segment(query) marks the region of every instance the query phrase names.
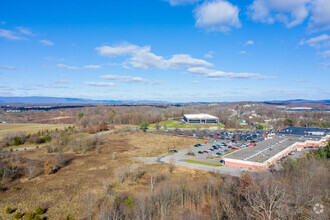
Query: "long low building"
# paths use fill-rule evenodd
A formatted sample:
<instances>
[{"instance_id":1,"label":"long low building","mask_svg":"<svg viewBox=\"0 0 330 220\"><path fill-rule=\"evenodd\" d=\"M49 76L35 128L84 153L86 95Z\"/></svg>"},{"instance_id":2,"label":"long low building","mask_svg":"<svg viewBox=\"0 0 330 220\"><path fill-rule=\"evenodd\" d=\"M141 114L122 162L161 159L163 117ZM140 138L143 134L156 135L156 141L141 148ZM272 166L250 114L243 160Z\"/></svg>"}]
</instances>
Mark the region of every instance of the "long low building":
<instances>
[{"instance_id":1,"label":"long low building","mask_svg":"<svg viewBox=\"0 0 330 220\"><path fill-rule=\"evenodd\" d=\"M218 124L219 122L219 118L208 114L185 114L183 118L184 120L185 121L190 124Z\"/></svg>"},{"instance_id":2,"label":"long low building","mask_svg":"<svg viewBox=\"0 0 330 220\"><path fill-rule=\"evenodd\" d=\"M295 150L299 151L303 148L310 146L316 147L325 146L330 139L330 130L328 129L316 130L318 129L291 127L290 128L284 129L273 135L267 137L265 140L258 143L254 146L247 147L233 152L223 157L226 166L229 166L243 168L259 171L265 170L270 166L275 163L279 160L284 156L288 155L290 152Z\"/></svg>"}]
</instances>

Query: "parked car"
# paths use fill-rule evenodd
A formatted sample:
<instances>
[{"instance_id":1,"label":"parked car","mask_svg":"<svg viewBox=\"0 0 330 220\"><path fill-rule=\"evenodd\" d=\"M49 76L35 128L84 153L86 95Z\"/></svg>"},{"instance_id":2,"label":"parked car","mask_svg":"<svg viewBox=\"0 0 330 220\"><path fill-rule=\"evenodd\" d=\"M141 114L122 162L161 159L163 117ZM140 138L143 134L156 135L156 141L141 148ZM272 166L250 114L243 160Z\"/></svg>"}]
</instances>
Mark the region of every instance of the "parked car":
<instances>
[{"instance_id":1,"label":"parked car","mask_svg":"<svg viewBox=\"0 0 330 220\"><path fill-rule=\"evenodd\" d=\"M203 151L203 153L208 153L208 151Z\"/></svg>"},{"instance_id":2,"label":"parked car","mask_svg":"<svg viewBox=\"0 0 330 220\"><path fill-rule=\"evenodd\" d=\"M203 151L198 151L199 154L203 154Z\"/></svg>"},{"instance_id":3,"label":"parked car","mask_svg":"<svg viewBox=\"0 0 330 220\"><path fill-rule=\"evenodd\" d=\"M224 160L220 160L220 163L225 163L225 161Z\"/></svg>"},{"instance_id":4,"label":"parked car","mask_svg":"<svg viewBox=\"0 0 330 220\"><path fill-rule=\"evenodd\" d=\"M175 150L170 150L167 152L172 153L177 153L179 151Z\"/></svg>"},{"instance_id":5,"label":"parked car","mask_svg":"<svg viewBox=\"0 0 330 220\"><path fill-rule=\"evenodd\" d=\"M211 151L214 151L214 149L212 148L208 149Z\"/></svg>"},{"instance_id":6,"label":"parked car","mask_svg":"<svg viewBox=\"0 0 330 220\"><path fill-rule=\"evenodd\" d=\"M218 155L222 155L222 153L220 152L215 153Z\"/></svg>"}]
</instances>

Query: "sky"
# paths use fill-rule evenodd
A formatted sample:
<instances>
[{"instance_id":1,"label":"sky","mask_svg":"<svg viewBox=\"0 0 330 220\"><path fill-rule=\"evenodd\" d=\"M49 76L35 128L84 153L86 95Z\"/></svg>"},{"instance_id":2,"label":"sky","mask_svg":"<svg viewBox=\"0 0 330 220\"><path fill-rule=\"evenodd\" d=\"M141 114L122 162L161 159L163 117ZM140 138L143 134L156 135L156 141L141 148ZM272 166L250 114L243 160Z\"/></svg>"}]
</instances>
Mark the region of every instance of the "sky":
<instances>
[{"instance_id":1,"label":"sky","mask_svg":"<svg viewBox=\"0 0 330 220\"><path fill-rule=\"evenodd\" d=\"M0 96L43 96L81 98L109 100L145 100L179 102L215 102L305 99L317 100L330 98L330 0L125 0L65 0L48 1L40 0L0 0Z\"/></svg>"}]
</instances>

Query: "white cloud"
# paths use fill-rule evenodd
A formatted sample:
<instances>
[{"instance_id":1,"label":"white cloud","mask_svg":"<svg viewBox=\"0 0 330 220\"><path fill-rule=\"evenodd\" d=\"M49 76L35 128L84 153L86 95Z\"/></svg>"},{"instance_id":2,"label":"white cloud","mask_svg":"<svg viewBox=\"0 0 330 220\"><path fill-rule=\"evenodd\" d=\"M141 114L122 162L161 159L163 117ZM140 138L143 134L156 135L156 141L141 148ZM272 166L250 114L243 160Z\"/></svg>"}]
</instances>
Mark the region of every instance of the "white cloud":
<instances>
[{"instance_id":1,"label":"white cloud","mask_svg":"<svg viewBox=\"0 0 330 220\"><path fill-rule=\"evenodd\" d=\"M29 28L23 27L16 27L17 30L22 34L28 36L35 36L34 32L33 34L32 32Z\"/></svg>"},{"instance_id":2,"label":"white cloud","mask_svg":"<svg viewBox=\"0 0 330 220\"><path fill-rule=\"evenodd\" d=\"M54 44L54 43L48 40L40 40L39 42L44 45L47 46L53 46Z\"/></svg>"},{"instance_id":3,"label":"white cloud","mask_svg":"<svg viewBox=\"0 0 330 220\"><path fill-rule=\"evenodd\" d=\"M109 82L84 82L84 84L92 86L108 87L116 86L114 85L116 84Z\"/></svg>"},{"instance_id":4,"label":"white cloud","mask_svg":"<svg viewBox=\"0 0 330 220\"><path fill-rule=\"evenodd\" d=\"M330 29L330 1L328 0L313 0L312 3L311 16L310 21L308 26L309 28L310 29L314 31L319 30L326 30Z\"/></svg>"},{"instance_id":5,"label":"white cloud","mask_svg":"<svg viewBox=\"0 0 330 220\"><path fill-rule=\"evenodd\" d=\"M166 67L166 65L162 56L158 56L150 52L150 46L146 46L138 50L133 56L130 60L131 60L130 63L133 67L143 69L147 69L156 68L165 69Z\"/></svg>"},{"instance_id":6,"label":"white cloud","mask_svg":"<svg viewBox=\"0 0 330 220\"><path fill-rule=\"evenodd\" d=\"M57 67L62 68L64 68L72 70L77 70L80 68L75 66L70 66L63 64L58 64Z\"/></svg>"},{"instance_id":7,"label":"white cloud","mask_svg":"<svg viewBox=\"0 0 330 220\"><path fill-rule=\"evenodd\" d=\"M243 45L254 45L254 41L253 40L249 40Z\"/></svg>"},{"instance_id":8,"label":"white cloud","mask_svg":"<svg viewBox=\"0 0 330 220\"><path fill-rule=\"evenodd\" d=\"M6 21L1 21L0 23L1 25L5 25L6 23Z\"/></svg>"},{"instance_id":9,"label":"white cloud","mask_svg":"<svg viewBox=\"0 0 330 220\"><path fill-rule=\"evenodd\" d=\"M327 50L325 51L318 53L324 58L330 57L330 50Z\"/></svg>"},{"instance_id":10,"label":"white cloud","mask_svg":"<svg viewBox=\"0 0 330 220\"><path fill-rule=\"evenodd\" d=\"M197 3L196 2L202 1L200 0L163 0L169 2L171 6L185 5Z\"/></svg>"},{"instance_id":11,"label":"white cloud","mask_svg":"<svg viewBox=\"0 0 330 220\"><path fill-rule=\"evenodd\" d=\"M330 68L330 62L324 62L319 64L322 65L324 69Z\"/></svg>"},{"instance_id":12,"label":"white cloud","mask_svg":"<svg viewBox=\"0 0 330 220\"><path fill-rule=\"evenodd\" d=\"M188 69L188 72L195 75L204 75L211 78L209 79L212 80L224 80L233 79L231 80L238 79L274 79L277 77L269 76L264 76L259 74L253 73L239 73L227 72L215 70L208 69L203 67L193 67Z\"/></svg>"},{"instance_id":13,"label":"white cloud","mask_svg":"<svg viewBox=\"0 0 330 220\"><path fill-rule=\"evenodd\" d=\"M205 60L192 58L191 55L185 54L175 54L177 55L173 55L171 59L167 60L165 60L165 62L169 68L177 69L180 68L184 67L201 66L212 66L212 64L206 61Z\"/></svg>"},{"instance_id":14,"label":"white cloud","mask_svg":"<svg viewBox=\"0 0 330 220\"><path fill-rule=\"evenodd\" d=\"M206 29L208 31L217 31L226 32L233 28L238 28L242 26L238 17L239 11L238 6L235 6L228 2L223 0L215 0L213 1L206 1L195 9L194 13L196 21L196 26L200 28Z\"/></svg>"},{"instance_id":15,"label":"white cloud","mask_svg":"<svg viewBox=\"0 0 330 220\"><path fill-rule=\"evenodd\" d=\"M112 46L103 46L95 48L101 56L107 56L112 57L125 55L132 54L132 53L137 51L139 47L135 45L125 43L120 45L111 47Z\"/></svg>"},{"instance_id":16,"label":"white cloud","mask_svg":"<svg viewBox=\"0 0 330 220\"><path fill-rule=\"evenodd\" d=\"M0 66L1 69L12 70L17 70L17 68L12 66Z\"/></svg>"},{"instance_id":17,"label":"white cloud","mask_svg":"<svg viewBox=\"0 0 330 220\"><path fill-rule=\"evenodd\" d=\"M215 52L212 51L207 52L204 56L206 58L213 58L213 53Z\"/></svg>"},{"instance_id":18,"label":"white cloud","mask_svg":"<svg viewBox=\"0 0 330 220\"><path fill-rule=\"evenodd\" d=\"M248 52L246 51L242 50L244 51L240 51L237 53L242 54L246 54Z\"/></svg>"},{"instance_id":19,"label":"white cloud","mask_svg":"<svg viewBox=\"0 0 330 220\"><path fill-rule=\"evenodd\" d=\"M0 37L1 37L11 40L26 40L26 38L21 36L18 36L17 33L14 32L9 30L4 29L0 29Z\"/></svg>"},{"instance_id":20,"label":"white cloud","mask_svg":"<svg viewBox=\"0 0 330 220\"><path fill-rule=\"evenodd\" d=\"M297 25L302 23L309 15L309 11L308 11L311 0L254 0L252 4L249 7L249 13L254 21L259 21L259 22L271 24L277 21L285 24L289 28Z\"/></svg>"},{"instance_id":21,"label":"white cloud","mask_svg":"<svg viewBox=\"0 0 330 220\"><path fill-rule=\"evenodd\" d=\"M100 55L105 56L111 56L128 55L131 57L126 61L124 63L124 67L130 67L127 65L131 65L133 67L141 69L150 69L154 68L163 69L176 69L188 67L199 66L212 66L212 64L204 60L200 59L192 58L191 55L185 54L177 54L173 55L170 59L166 59L162 56L159 56L151 52L151 46L145 46L141 47L134 45L129 44L129 46L112 47L106 46L96 48L99 52Z\"/></svg>"},{"instance_id":22,"label":"white cloud","mask_svg":"<svg viewBox=\"0 0 330 220\"><path fill-rule=\"evenodd\" d=\"M102 66L100 65L85 65L84 68L87 69L102 69Z\"/></svg>"},{"instance_id":23,"label":"white cloud","mask_svg":"<svg viewBox=\"0 0 330 220\"><path fill-rule=\"evenodd\" d=\"M160 82L155 80L150 80L139 77L128 76L112 75L104 75L100 77L103 79L112 80L113 80L121 82L130 83L134 83L151 84L160 84Z\"/></svg>"},{"instance_id":24,"label":"white cloud","mask_svg":"<svg viewBox=\"0 0 330 220\"><path fill-rule=\"evenodd\" d=\"M63 80L53 80L51 81L55 84L68 84L73 83L71 81Z\"/></svg>"},{"instance_id":25,"label":"white cloud","mask_svg":"<svg viewBox=\"0 0 330 220\"><path fill-rule=\"evenodd\" d=\"M310 46L310 47L314 47L318 48L322 46L323 45L329 46L327 44L329 43L330 37L330 36L326 34L323 34L316 37L313 37L307 40L304 39L300 41L299 45L304 45L306 44Z\"/></svg>"}]
</instances>

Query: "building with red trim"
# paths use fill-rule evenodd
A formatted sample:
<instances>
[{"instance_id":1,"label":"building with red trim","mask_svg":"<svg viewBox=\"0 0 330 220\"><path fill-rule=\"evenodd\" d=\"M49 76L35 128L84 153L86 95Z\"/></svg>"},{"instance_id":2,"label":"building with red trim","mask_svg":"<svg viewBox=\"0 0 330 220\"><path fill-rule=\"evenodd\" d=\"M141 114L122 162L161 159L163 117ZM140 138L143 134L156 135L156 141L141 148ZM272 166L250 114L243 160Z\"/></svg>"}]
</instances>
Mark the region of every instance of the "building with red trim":
<instances>
[{"instance_id":1,"label":"building with red trim","mask_svg":"<svg viewBox=\"0 0 330 220\"><path fill-rule=\"evenodd\" d=\"M279 160L293 151L299 151L303 148L310 147L310 146L317 147L326 146L327 142L330 141L330 129L307 128L293 127L289 127L281 130L275 134L271 134L267 136L264 140L258 143L254 146L249 146L245 148L235 151L223 157L226 166L230 166L235 167L248 169L257 171L261 171L265 170L270 166L275 163Z\"/></svg>"}]
</instances>

